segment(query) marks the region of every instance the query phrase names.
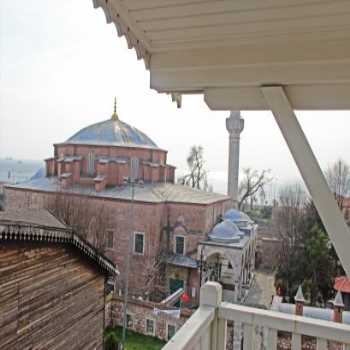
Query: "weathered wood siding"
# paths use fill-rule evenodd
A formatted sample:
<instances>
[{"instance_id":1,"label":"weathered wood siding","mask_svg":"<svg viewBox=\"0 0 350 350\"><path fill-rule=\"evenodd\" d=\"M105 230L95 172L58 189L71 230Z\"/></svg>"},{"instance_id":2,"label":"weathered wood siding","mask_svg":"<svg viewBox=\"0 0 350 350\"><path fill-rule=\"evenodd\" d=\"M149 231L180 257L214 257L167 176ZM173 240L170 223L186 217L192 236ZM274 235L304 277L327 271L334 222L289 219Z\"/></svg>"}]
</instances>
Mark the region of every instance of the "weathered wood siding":
<instances>
[{"instance_id":1,"label":"weathered wood siding","mask_svg":"<svg viewBox=\"0 0 350 350\"><path fill-rule=\"evenodd\" d=\"M0 244L0 349L18 350L79 349L103 349L104 309L104 275L84 259L80 253L65 245L51 244L4 243Z\"/></svg>"}]
</instances>

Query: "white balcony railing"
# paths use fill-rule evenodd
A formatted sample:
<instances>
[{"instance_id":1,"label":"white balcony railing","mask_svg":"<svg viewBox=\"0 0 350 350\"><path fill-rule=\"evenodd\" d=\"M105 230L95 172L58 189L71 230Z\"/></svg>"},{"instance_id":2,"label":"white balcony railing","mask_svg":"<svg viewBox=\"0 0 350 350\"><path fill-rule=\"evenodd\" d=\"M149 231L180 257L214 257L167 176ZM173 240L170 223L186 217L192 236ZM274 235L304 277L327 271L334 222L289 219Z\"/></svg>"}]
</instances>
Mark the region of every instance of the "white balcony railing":
<instances>
[{"instance_id":1,"label":"white balcony railing","mask_svg":"<svg viewBox=\"0 0 350 350\"><path fill-rule=\"evenodd\" d=\"M338 342L337 349L350 350L350 325L276 312L227 303L222 301L222 290L220 284L213 282L208 282L201 288L200 307L165 346L162 350L226 350L226 343L227 321L232 321L243 325L243 350L268 349L277 349L278 331L291 333L291 350L302 349L302 335L316 338L316 350L330 350L329 342ZM259 328L263 330L267 337L260 338L255 330Z\"/></svg>"}]
</instances>

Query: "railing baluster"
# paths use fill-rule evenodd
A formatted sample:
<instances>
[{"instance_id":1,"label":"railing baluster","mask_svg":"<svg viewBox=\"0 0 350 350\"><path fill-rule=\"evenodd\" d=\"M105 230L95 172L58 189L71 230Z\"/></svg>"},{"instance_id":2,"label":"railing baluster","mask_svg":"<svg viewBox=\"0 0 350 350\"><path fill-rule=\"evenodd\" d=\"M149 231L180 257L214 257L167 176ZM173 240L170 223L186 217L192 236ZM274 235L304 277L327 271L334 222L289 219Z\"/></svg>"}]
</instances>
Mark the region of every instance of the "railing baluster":
<instances>
[{"instance_id":1,"label":"railing baluster","mask_svg":"<svg viewBox=\"0 0 350 350\"><path fill-rule=\"evenodd\" d=\"M251 324L244 324L244 332L243 349L246 350L254 350L256 349L255 344L255 326Z\"/></svg>"},{"instance_id":2,"label":"railing baluster","mask_svg":"<svg viewBox=\"0 0 350 350\"><path fill-rule=\"evenodd\" d=\"M301 335L299 334L292 333L292 339L291 346L291 350L300 350L301 348Z\"/></svg>"},{"instance_id":3,"label":"railing baluster","mask_svg":"<svg viewBox=\"0 0 350 350\"><path fill-rule=\"evenodd\" d=\"M206 332L201 336L200 341L200 350L206 350L210 349L210 332Z\"/></svg>"},{"instance_id":4,"label":"railing baluster","mask_svg":"<svg viewBox=\"0 0 350 350\"><path fill-rule=\"evenodd\" d=\"M277 330L272 328L270 328L269 330L268 328L267 345L267 349L272 350L277 350Z\"/></svg>"},{"instance_id":5,"label":"railing baluster","mask_svg":"<svg viewBox=\"0 0 350 350\"><path fill-rule=\"evenodd\" d=\"M328 350L328 343L343 343L342 350L350 350L350 330L349 325L345 324L280 313L274 311L257 309L241 305L222 302L220 286L213 282L209 282L201 288L201 302L200 307L185 324L163 348L167 350L225 350L225 344L227 321L233 322L234 326L233 340L236 347L240 348L241 333L243 329L243 350L258 350L263 340L264 349L277 350L278 343L278 331L291 334L291 350L302 350L302 334L308 337L316 338L316 350Z\"/></svg>"},{"instance_id":6,"label":"railing baluster","mask_svg":"<svg viewBox=\"0 0 350 350\"><path fill-rule=\"evenodd\" d=\"M328 343L326 339L322 338L317 338L317 350L328 350Z\"/></svg>"},{"instance_id":7,"label":"railing baluster","mask_svg":"<svg viewBox=\"0 0 350 350\"><path fill-rule=\"evenodd\" d=\"M218 350L222 350L226 349L227 330L227 322L225 319L219 318L218 321L218 329L217 348Z\"/></svg>"},{"instance_id":8,"label":"railing baluster","mask_svg":"<svg viewBox=\"0 0 350 350\"><path fill-rule=\"evenodd\" d=\"M202 342L201 337L199 340L191 350L202 350L201 345Z\"/></svg>"}]
</instances>

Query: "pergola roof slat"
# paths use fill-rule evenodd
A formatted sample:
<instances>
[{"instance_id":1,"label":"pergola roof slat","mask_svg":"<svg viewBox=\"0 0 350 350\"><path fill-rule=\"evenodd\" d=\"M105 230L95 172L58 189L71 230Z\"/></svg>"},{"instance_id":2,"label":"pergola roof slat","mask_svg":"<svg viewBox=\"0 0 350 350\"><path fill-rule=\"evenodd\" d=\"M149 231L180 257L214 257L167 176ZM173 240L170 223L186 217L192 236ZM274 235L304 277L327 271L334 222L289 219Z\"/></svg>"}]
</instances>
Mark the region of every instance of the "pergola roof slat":
<instances>
[{"instance_id":1,"label":"pergola roof slat","mask_svg":"<svg viewBox=\"0 0 350 350\"><path fill-rule=\"evenodd\" d=\"M95 5L103 8L109 21L115 22L119 35L125 35L129 47L136 49L137 57L144 59L151 76L151 87L160 92L175 93L203 93L209 89L247 87L260 87L266 85L274 85L293 86L293 91L311 92L305 86L319 86L325 91L336 84L339 90L350 91L350 2L346 0L210 0L93 0ZM309 107L303 98L297 105L306 108L317 108L314 99ZM292 93L296 100L302 97L300 93ZM252 103L251 109L256 109L256 103ZM329 100L329 105L335 107L334 103ZM341 103L338 108L343 108L345 103ZM324 108L326 101L319 106Z\"/></svg>"}]
</instances>

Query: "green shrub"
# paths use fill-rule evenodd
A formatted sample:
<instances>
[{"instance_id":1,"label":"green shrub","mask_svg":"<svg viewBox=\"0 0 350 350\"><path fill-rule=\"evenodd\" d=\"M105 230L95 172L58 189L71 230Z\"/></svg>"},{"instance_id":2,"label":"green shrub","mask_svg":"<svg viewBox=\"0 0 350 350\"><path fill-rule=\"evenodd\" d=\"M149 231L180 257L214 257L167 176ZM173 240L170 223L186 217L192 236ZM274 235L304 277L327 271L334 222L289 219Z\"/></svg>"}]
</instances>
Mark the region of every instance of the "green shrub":
<instances>
[{"instance_id":1,"label":"green shrub","mask_svg":"<svg viewBox=\"0 0 350 350\"><path fill-rule=\"evenodd\" d=\"M116 350L117 348L118 342L118 338L114 331L107 331L105 337L105 350Z\"/></svg>"}]
</instances>

